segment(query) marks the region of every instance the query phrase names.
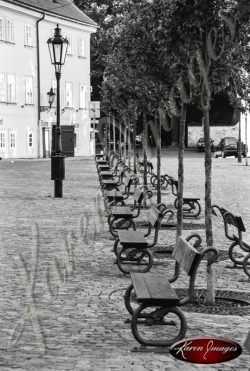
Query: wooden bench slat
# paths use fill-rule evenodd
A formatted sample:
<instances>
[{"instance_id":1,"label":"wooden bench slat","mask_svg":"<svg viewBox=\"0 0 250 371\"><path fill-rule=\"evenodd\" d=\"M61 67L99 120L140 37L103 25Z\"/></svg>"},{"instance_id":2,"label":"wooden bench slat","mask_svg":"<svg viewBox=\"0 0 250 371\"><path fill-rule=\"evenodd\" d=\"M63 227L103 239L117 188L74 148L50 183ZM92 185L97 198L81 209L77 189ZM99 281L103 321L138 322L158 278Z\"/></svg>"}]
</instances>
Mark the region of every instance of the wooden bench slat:
<instances>
[{"instance_id":1,"label":"wooden bench slat","mask_svg":"<svg viewBox=\"0 0 250 371\"><path fill-rule=\"evenodd\" d=\"M160 211L155 207L151 207L148 213L148 218L149 224L150 222L153 227L154 227L158 221L159 215L160 215Z\"/></svg>"},{"instance_id":2,"label":"wooden bench slat","mask_svg":"<svg viewBox=\"0 0 250 371\"><path fill-rule=\"evenodd\" d=\"M105 185L116 185L117 183L117 181L116 180L108 179L107 180L103 180L102 184Z\"/></svg>"},{"instance_id":3,"label":"wooden bench slat","mask_svg":"<svg viewBox=\"0 0 250 371\"><path fill-rule=\"evenodd\" d=\"M98 166L99 171L100 170L105 169L110 169L110 165L106 164L102 164Z\"/></svg>"},{"instance_id":4,"label":"wooden bench slat","mask_svg":"<svg viewBox=\"0 0 250 371\"><path fill-rule=\"evenodd\" d=\"M108 161L107 160L103 160L101 159L96 161L98 165L104 164L102 165L108 164Z\"/></svg>"},{"instance_id":5,"label":"wooden bench slat","mask_svg":"<svg viewBox=\"0 0 250 371\"><path fill-rule=\"evenodd\" d=\"M200 256L200 254L191 244L187 242L184 238L180 237L178 243L176 243L175 247L172 253L172 255L175 259L180 265L180 266L188 275L192 275L195 266Z\"/></svg>"},{"instance_id":6,"label":"wooden bench slat","mask_svg":"<svg viewBox=\"0 0 250 371\"><path fill-rule=\"evenodd\" d=\"M113 173L110 171L100 171L99 175L100 173L100 176L107 175L111 175L112 177Z\"/></svg>"},{"instance_id":7,"label":"wooden bench slat","mask_svg":"<svg viewBox=\"0 0 250 371\"><path fill-rule=\"evenodd\" d=\"M167 280L163 277L159 277L149 274L132 273L131 278L138 302L145 302L145 303L158 305L164 304L175 305L179 303L179 299L176 293Z\"/></svg>"},{"instance_id":8,"label":"wooden bench slat","mask_svg":"<svg viewBox=\"0 0 250 371\"><path fill-rule=\"evenodd\" d=\"M124 245L124 244L137 245L148 245L148 244L142 232L130 230L119 230L118 232L118 236L121 244Z\"/></svg>"},{"instance_id":9,"label":"wooden bench slat","mask_svg":"<svg viewBox=\"0 0 250 371\"><path fill-rule=\"evenodd\" d=\"M126 216L131 216L132 218L133 214L130 208L129 207L121 206L114 206L112 209L112 215L116 217L121 216L121 217Z\"/></svg>"},{"instance_id":10,"label":"wooden bench slat","mask_svg":"<svg viewBox=\"0 0 250 371\"><path fill-rule=\"evenodd\" d=\"M107 196L114 197L122 197L122 193L121 192L116 190L117 189L112 189L114 190L111 190L107 192Z\"/></svg>"},{"instance_id":11,"label":"wooden bench slat","mask_svg":"<svg viewBox=\"0 0 250 371\"><path fill-rule=\"evenodd\" d=\"M131 277L133 285L137 298L138 301L139 299L137 295L137 294L140 295L140 300L150 300L151 298L151 296L145 284L144 277L145 274L131 273Z\"/></svg>"},{"instance_id":12,"label":"wooden bench slat","mask_svg":"<svg viewBox=\"0 0 250 371\"><path fill-rule=\"evenodd\" d=\"M192 196L194 195L185 194L183 197L183 201L188 200L193 201L200 200L200 198L196 197Z\"/></svg>"}]
</instances>

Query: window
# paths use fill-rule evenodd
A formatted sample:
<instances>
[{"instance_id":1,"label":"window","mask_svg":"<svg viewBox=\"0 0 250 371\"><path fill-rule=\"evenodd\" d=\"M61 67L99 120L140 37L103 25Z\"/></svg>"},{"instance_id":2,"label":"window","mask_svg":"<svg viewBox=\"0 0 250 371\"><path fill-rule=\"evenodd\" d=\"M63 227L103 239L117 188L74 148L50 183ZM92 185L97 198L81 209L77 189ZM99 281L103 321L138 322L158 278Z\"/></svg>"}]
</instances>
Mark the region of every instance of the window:
<instances>
[{"instance_id":1,"label":"window","mask_svg":"<svg viewBox=\"0 0 250 371\"><path fill-rule=\"evenodd\" d=\"M83 109L86 108L86 97L85 86L82 84L80 84L80 89L79 98L80 96L79 108Z\"/></svg>"},{"instance_id":2,"label":"window","mask_svg":"<svg viewBox=\"0 0 250 371\"><path fill-rule=\"evenodd\" d=\"M0 73L0 102L6 102L6 88L5 75L4 73Z\"/></svg>"},{"instance_id":3,"label":"window","mask_svg":"<svg viewBox=\"0 0 250 371\"><path fill-rule=\"evenodd\" d=\"M66 82L65 86L65 90L66 94L65 95L66 99L66 103L65 106L68 107L72 107L73 105L73 84L68 82Z\"/></svg>"},{"instance_id":4,"label":"window","mask_svg":"<svg viewBox=\"0 0 250 371\"><path fill-rule=\"evenodd\" d=\"M86 42L85 38L80 38L79 41L79 57L86 57Z\"/></svg>"},{"instance_id":5,"label":"window","mask_svg":"<svg viewBox=\"0 0 250 371\"><path fill-rule=\"evenodd\" d=\"M29 133L28 136L28 146L29 148L33 147L33 133Z\"/></svg>"},{"instance_id":6,"label":"window","mask_svg":"<svg viewBox=\"0 0 250 371\"><path fill-rule=\"evenodd\" d=\"M14 42L14 21L12 20L7 20L6 27L7 33L6 31L7 41L12 42Z\"/></svg>"},{"instance_id":7,"label":"window","mask_svg":"<svg viewBox=\"0 0 250 371\"><path fill-rule=\"evenodd\" d=\"M10 103L15 103L16 99L16 86L15 75L13 74L8 74L7 77L7 102Z\"/></svg>"},{"instance_id":8,"label":"window","mask_svg":"<svg viewBox=\"0 0 250 371\"><path fill-rule=\"evenodd\" d=\"M0 132L0 148L5 148L6 144L5 133L4 132Z\"/></svg>"},{"instance_id":9,"label":"window","mask_svg":"<svg viewBox=\"0 0 250 371\"><path fill-rule=\"evenodd\" d=\"M14 132L10 133L10 146L11 148L15 148L16 146L16 134L17 133Z\"/></svg>"},{"instance_id":10,"label":"window","mask_svg":"<svg viewBox=\"0 0 250 371\"><path fill-rule=\"evenodd\" d=\"M33 104L33 77L29 76L25 76L25 103L28 104Z\"/></svg>"},{"instance_id":11,"label":"window","mask_svg":"<svg viewBox=\"0 0 250 371\"><path fill-rule=\"evenodd\" d=\"M30 46L32 45L31 32L31 25L27 24L25 24L25 40L24 42L26 46Z\"/></svg>"},{"instance_id":12,"label":"window","mask_svg":"<svg viewBox=\"0 0 250 371\"><path fill-rule=\"evenodd\" d=\"M0 40L4 40L4 22L3 18L0 17Z\"/></svg>"}]
</instances>

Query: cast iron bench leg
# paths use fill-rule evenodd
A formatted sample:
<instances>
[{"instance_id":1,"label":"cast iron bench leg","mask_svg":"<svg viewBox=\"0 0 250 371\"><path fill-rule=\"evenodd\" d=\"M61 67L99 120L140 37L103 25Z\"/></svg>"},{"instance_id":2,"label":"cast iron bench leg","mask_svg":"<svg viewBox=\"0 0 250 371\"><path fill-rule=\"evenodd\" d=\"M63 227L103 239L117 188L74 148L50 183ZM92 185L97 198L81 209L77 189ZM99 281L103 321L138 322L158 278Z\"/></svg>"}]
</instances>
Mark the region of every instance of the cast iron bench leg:
<instances>
[{"instance_id":1,"label":"cast iron bench leg","mask_svg":"<svg viewBox=\"0 0 250 371\"><path fill-rule=\"evenodd\" d=\"M250 264L250 253L246 255L243 261L243 267L244 271L249 278L250 280L250 270L249 272L248 267Z\"/></svg>"},{"instance_id":2,"label":"cast iron bench leg","mask_svg":"<svg viewBox=\"0 0 250 371\"><path fill-rule=\"evenodd\" d=\"M128 274L132 272L144 273L150 270L153 264L153 256L151 252L146 248L139 248L128 247L120 249L117 252L117 264L119 268L124 274Z\"/></svg>"},{"instance_id":3,"label":"cast iron bench leg","mask_svg":"<svg viewBox=\"0 0 250 371\"><path fill-rule=\"evenodd\" d=\"M182 311L177 307L167 307L163 306L161 307L153 305L141 304L135 311L132 317L131 324L132 333L135 338L141 345L146 346L166 347L171 345L179 340L183 339L186 333L187 327L187 321Z\"/></svg>"},{"instance_id":4,"label":"cast iron bench leg","mask_svg":"<svg viewBox=\"0 0 250 371\"><path fill-rule=\"evenodd\" d=\"M120 218L110 218L109 224L109 228L110 232L114 237L118 237L118 234L116 230L121 229L128 229L132 227L134 231L135 229L136 231L136 226L134 220L130 219Z\"/></svg>"}]
</instances>

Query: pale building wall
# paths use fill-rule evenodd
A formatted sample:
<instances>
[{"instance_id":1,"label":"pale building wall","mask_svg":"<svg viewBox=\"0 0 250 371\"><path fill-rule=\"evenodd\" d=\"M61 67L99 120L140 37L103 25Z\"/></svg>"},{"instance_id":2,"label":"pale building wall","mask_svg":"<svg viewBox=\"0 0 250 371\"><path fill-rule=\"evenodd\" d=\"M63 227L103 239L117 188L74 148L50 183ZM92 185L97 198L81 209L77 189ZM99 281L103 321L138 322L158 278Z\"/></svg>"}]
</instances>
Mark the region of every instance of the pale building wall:
<instances>
[{"instance_id":1,"label":"pale building wall","mask_svg":"<svg viewBox=\"0 0 250 371\"><path fill-rule=\"evenodd\" d=\"M218 145L221 139L225 137L234 137L238 138L239 128L239 124L238 124L234 126L211 126L210 129L210 136L213 141L214 139L214 145ZM203 128L202 126L189 126L188 129L188 147L196 147L199 138L204 137L204 133Z\"/></svg>"},{"instance_id":2,"label":"pale building wall","mask_svg":"<svg viewBox=\"0 0 250 371\"><path fill-rule=\"evenodd\" d=\"M17 10L17 7L10 8L6 7L2 8L0 1L1 13L0 15L5 21L10 20L14 20L14 41L13 43L0 40L0 72L5 73L5 78L7 78L7 74L14 74L16 81L16 100L12 103L0 102L0 132L5 133L5 147L0 147L0 156L5 158L10 157L37 157L37 108L35 103L37 99L37 93L35 89L37 76L36 61L36 51L35 47L24 46L24 24L30 24L32 28L32 42L35 42L35 19L34 14L26 14ZM31 76L33 79L33 104L26 105L25 100L25 76ZM11 148L10 135L12 132L16 133L16 146ZM31 132L33 136L33 141L32 146L28 147L28 136Z\"/></svg>"},{"instance_id":3,"label":"pale building wall","mask_svg":"<svg viewBox=\"0 0 250 371\"><path fill-rule=\"evenodd\" d=\"M225 137L232 137L239 138L239 125L241 125L241 141L249 146L250 146L250 114L241 114L240 122L234 126L210 126L210 136L214 141L214 146L218 145L221 139ZM204 137L203 126L188 126L188 147L196 147L199 138Z\"/></svg>"},{"instance_id":4,"label":"pale building wall","mask_svg":"<svg viewBox=\"0 0 250 371\"><path fill-rule=\"evenodd\" d=\"M4 132L4 147L0 147L0 157L7 158L31 158L42 157L45 150L49 154L51 143L51 123L56 121L55 107L46 112L41 112L40 123L38 115L38 87L36 31L36 22L43 14L28 10L0 0L0 16L5 20L14 20L14 42L10 43L0 39L0 73L9 74L14 74L16 79L16 99L14 103L0 102L0 135ZM57 22L62 29L63 35L71 36L72 42L72 54L66 56L66 64L62 67L61 90L61 108L63 112L61 116L61 125L74 125L76 137L75 156L91 156L90 127L90 121L88 113L88 103L91 99L90 94L90 34L95 31L95 27L76 23L46 15L44 20L39 23L40 46L41 106L48 106L47 93L55 80L54 67L51 63L49 55L47 41L54 33ZM28 105L25 101L25 76L32 77L33 81L33 103ZM65 107L65 86L66 82L72 83L72 92L73 100L70 108ZM24 25L28 23L31 27L31 46L24 46ZM86 39L86 57L79 58L79 38ZM85 86L85 106L81 108L79 103L80 97L80 84ZM42 132L42 126L46 126L45 135L45 141L43 141ZM13 137L11 133L15 133L16 137L15 147L13 147ZM32 135L32 142L29 136ZM45 143L46 148L42 148ZM12 139L12 147L11 142L10 135Z\"/></svg>"}]
</instances>

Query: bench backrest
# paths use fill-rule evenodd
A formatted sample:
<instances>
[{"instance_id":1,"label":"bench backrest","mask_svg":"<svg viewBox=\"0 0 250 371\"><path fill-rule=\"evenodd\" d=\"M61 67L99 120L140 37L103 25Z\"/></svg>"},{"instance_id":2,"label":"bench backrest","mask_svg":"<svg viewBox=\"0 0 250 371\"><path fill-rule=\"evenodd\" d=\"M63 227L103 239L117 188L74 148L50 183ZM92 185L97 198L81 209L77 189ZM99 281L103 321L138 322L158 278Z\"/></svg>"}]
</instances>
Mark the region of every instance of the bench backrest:
<instances>
[{"instance_id":1,"label":"bench backrest","mask_svg":"<svg viewBox=\"0 0 250 371\"><path fill-rule=\"evenodd\" d=\"M160 221L160 217L161 211L154 206L151 206L151 207L148 212L147 218L149 223L150 223L152 227L157 227Z\"/></svg>"},{"instance_id":2,"label":"bench backrest","mask_svg":"<svg viewBox=\"0 0 250 371\"><path fill-rule=\"evenodd\" d=\"M239 231L244 232L246 231L244 224L241 217L235 215L230 212L226 211L223 214L223 218L225 223L232 225L238 229Z\"/></svg>"},{"instance_id":3,"label":"bench backrest","mask_svg":"<svg viewBox=\"0 0 250 371\"><path fill-rule=\"evenodd\" d=\"M136 187L134 193L133 197L136 203L141 204L143 200L144 194L144 192L137 188Z\"/></svg>"},{"instance_id":4,"label":"bench backrest","mask_svg":"<svg viewBox=\"0 0 250 371\"><path fill-rule=\"evenodd\" d=\"M172 177L169 177L168 182L171 186L172 187L172 191L173 195L177 196L178 192L178 181Z\"/></svg>"},{"instance_id":5,"label":"bench backrest","mask_svg":"<svg viewBox=\"0 0 250 371\"><path fill-rule=\"evenodd\" d=\"M128 176L127 176L124 181L124 184L127 189L131 184L132 182L132 178Z\"/></svg>"},{"instance_id":6,"label":"bench backrest","mask_svg":"<svg viewBox=\"0 0 250 371\"><path fill-rule=\"evenodd\" d=\"M201 254L189 243L184 239L185 238L180 237L173 250L172 255L179 264L180 268L184 270L187 274L191 276L194 271L195 268L200 259Z\"/></svg>"}]
</instances>

